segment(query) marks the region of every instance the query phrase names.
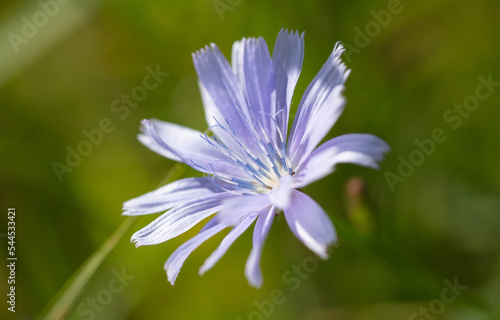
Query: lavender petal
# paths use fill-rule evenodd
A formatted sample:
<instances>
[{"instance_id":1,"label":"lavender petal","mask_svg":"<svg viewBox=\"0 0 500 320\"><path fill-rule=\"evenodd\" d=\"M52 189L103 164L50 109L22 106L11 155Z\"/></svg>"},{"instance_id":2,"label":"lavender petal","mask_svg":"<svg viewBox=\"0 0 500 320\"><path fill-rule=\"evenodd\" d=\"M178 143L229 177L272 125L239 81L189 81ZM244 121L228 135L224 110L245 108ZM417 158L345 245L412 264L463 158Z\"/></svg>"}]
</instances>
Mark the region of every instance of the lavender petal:
<instances>
[{"instance_id":1,"label":"lavender petal","mask_svg":"<svg viewBox=\"0 0 500 320\"><path fill-rule=\"evenodd\" d=\"M307 195L295 189L294 193L292 203L288 208L284 210L286 220L290 228L296 237L300 240L312 251L323 259L327 259L328 255L327 250L330 245L336 242L337 238L334 227L329 217L319 205L311 198Z\"/></svg>"},{"instance_id":2,"label":"lavender petal","mask_svg":"<svg viewBox=\"0 0 500 320\"><path fill-rule=\"evenodd\" d=\"M298 187L302 187L307 185L324 177L334 171L335 167L338 163L350 163L372 168L378 169L378 162L382 161L385 155L390 149L387 143L381 139L371 134L346 134L334 138L324 143L312 153L298 170L297 181L299 181Z\"/></svg>"},{"instance_id":3,"label":"lavender petal","mask_svg":"<svg viewBox=\"0 0 500 320\"><path fill-rule=\"evenodd\" d=\"M249 284L257 288L261 287L263 279L261 270L260 265L260 260L264 242L270 229L272 222L274 218L274 213L275 209L274 206L269 209L265 209L260 213L258 218L254 229L253 240L253 246L250 254L245 266L245 274Z\"/></svg>"}]
</instances>

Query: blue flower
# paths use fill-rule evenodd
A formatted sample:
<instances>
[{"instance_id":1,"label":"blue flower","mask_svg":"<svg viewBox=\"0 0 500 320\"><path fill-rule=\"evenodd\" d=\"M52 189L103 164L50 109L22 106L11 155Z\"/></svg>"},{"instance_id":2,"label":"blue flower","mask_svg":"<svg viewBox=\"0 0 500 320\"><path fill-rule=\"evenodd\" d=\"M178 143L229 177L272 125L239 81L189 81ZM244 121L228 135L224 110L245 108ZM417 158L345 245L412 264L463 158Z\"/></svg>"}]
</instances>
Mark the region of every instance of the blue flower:
<instances>
[{"instance_id":1,"label":"blue flower","mask_svg":"<svg viewBox=\"0 0 500 320\"><path fill-rule=\"evenodd\" d=\"M203 133L174 124L153 119L143 121L142 132L137 138L148 148L170 159L182 162L205 174L201 177L182 179L124 203L124 215L140 215L167 211L133 235L132 240L137 246L158 244L180 235L208 217L214 215L197 235L179 247L166 262L165 267L169 281L173 284L183 263L190 253L206 240L226 228L233 227L200 269L201 274L213 267L238 237L256 220L253 235L253 246L245 268L245 274L251 286L260 287L262 283L260 257L265 239L278 212L283 211L286 221L294 235L316 254L324 259L328 258L328 247L337 241L335 229L327 214L311 197L297 190L330 174L338 163L350 163L378 169L377 162L382 160L389 147L384 141L370 134L348 134L337 137L318 145L330 130L344 109L345 99L342 95L344 83L350 72L339 58L344 50L338 43L327 61L305 91L290 131L288 129L291 99L302 67L304 51L304 37L296 32L281 30L277 38L272 58L264 38L250 38L235 42L232 49L232 65L228 62L214 43L193 54L194 65L199 77L199 84L209 130Z\"/></svg>"}]
</instances>

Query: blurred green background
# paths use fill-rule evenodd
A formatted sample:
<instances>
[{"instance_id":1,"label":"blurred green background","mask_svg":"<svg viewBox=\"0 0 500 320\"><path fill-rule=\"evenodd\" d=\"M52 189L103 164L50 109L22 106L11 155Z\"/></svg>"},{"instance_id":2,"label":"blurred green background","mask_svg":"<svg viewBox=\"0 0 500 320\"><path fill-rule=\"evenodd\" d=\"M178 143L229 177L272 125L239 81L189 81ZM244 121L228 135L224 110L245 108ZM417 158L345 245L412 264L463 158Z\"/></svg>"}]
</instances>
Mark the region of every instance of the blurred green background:
<instances>
[{"instance_id":1,"label":"blurred green background","mask_svg":"<svg viewBox=\"0 0 500 320\"><path fill-rule=\"evenodd\" d=\"M493 1L422 0L382 1L255 1L245 0L151 1L45 1L38 2L0 2L0 140L1 248L0 287L5 300L8 271L6 266L7 207L15 207L17 233L16 314L9 313L5 302L0 309L1 319L31 319L40 314L77 270L128 217L121 216L121 202L159 187L175 163L148 150L135 139L141 119L153 117L205 131L206 124L190 53L213 41L229 58L232 43L244 37L264 36L271 50L281 27L305 32L305 60L293 103L293 113L305 89L327 58L338 39L349 48L344 59L352 71L346 85L347 108L328 137L354 132L369 132L384 138L393 148L379 171L341 164L335 173L304 190L326 209L337 227L340 239L329 260L319 262L290 232L283 218L274 224L261 258L265 284L259 291L249 286L244 276L244 265L251 248L251 231L247 231L211 271L198 277L198 269L224 236L219 234L195 251L186 262L174 287L168 283L162 266L170 254L199 230L200 226L166 243L137 249L129 241L131 234L154 219L155 215L138 218L81 291L67 319L427 319L500 319L500 156L499 147L500 87L481 88L479 93L490 97L473 100L481 78L500 82L500 18L500 3ZM114 125L71 172L63 173L60 182L53 168L53 162L66 163L67 147L75 149L86 138L82 132L95 130L106 117ZM169 74L135 108L114 112L112 102L141 85L148 66ZM399 165L419 148L414 141L431 138L434 128L442 129L448 138L434 148L409 175L389 184L388 177L400 176ZM454 104L472 103L473 112L453 113ZM451 291L446 281L468 287ZM197 174L189 169L181 174L186 177Z\"/></svg>"}]
</instances>

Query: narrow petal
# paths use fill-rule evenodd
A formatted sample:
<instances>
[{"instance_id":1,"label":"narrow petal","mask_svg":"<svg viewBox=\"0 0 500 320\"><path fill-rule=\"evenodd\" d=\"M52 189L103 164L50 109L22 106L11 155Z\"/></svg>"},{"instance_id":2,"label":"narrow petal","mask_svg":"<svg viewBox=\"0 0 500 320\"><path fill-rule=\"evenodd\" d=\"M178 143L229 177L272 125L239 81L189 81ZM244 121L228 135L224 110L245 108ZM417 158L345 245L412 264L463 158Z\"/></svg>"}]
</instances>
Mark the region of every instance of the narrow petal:
<instances>
[{"instance_id":1,"label":"narrow petal","mask_svg":"<svg viewBox=\"0 0 500 320\"><path fill-rule=\"evenodd\" d=\"M248 110L244 93L235 75L226 59L215 44L212 44L193 54L193 59L196 71L203 86L213 102L206 110L207 118L215 118L222 125L231 127L234 132L250 150L257 151L255 136L249 123L251 116ZM226 144L230 141L224 141ZM214 110L213 106L217 107Z\"/></svg>"},{"instance_id":2,"label":"narrow petal","mask_svg":"<svg viewBox=\"0 0 500 320\"><path fill-rule=\"evenodd\" d=\"M340 56L344 49L340 44L337 44L329 58L318 74L309 85L300 103L298 111L292 127L288 148L292 163L294 167L298 166L314 149L330 130L342 112L346 101L342 95L343 85L349 73L345 66L341 61Z\"/></svg>"},{"instance_id":3,"label":"narrow petal","mask_svg":"<svg viewBox=\"0 0 500 320\"><path fill-rule=\"evenodd\" d=\"M154 119L149 120L143 120L141 128L142 133L138 137L143 144L153 150L175 161L184 161L187 157L191 156L199 157L198 153L206 153L209 157L216 158L220 158L224 159L226 157L220 151L212 146L201 137L205 135L198 131L179 125ZM161 148L161 152L156 151Z\"/></svg>"},{"instance_id":4,"label":"narrow petal","mask_svg":"<svg viewBox=\"0 0 500 320\"><path fill-rule=\"evenodd\" d=\"M320 257L324 259L328 258L327 250L330 245L336 242L337 238L334 227L329 217L319 205L315 201L305 194L299 191L295 190L293 196L292 202L288 209L284 210L286 220L290 228L296 237L300 240L311 250Z\"/></svg>"},{"instance_id":5,"label":"narrow petal","mask_svg":"<svg viewBox=\"0 0 500 320\"><path fill-rule=\"evenodd\" d=\"M138 246L158 244L171 239L185 232L190 229L195 225L211 215L219 211L222 207L223 200L234 196L232 193L219 193L196 199L168 211L140 230L133 235L131 240Z\"/></svg>"},{"instance_id":6,"label":"narrow petal","mask_svg":"<svg viewBox=\"0 0 500 320\"><path fill-rule=\"evenodd\" d=\"M209 127L209 130L213 132L216 136L227 144L228 144L232 141L232 137L225 131L219 126L216 119L224 119L218 108L210 95L207 90L203 85L202 81L198 81L199 88L203 104L205 111L206 120Z\"/></svg>"},{"instance_id":7,"label":"narrow petal","mask_svg":"<svg viewBox=\"0 0 500 320\"><path fill-rule=\"evenodd\" d=\"M273 205L270 209L265 209L260 213L258 218L254 229L253 240L253 246L250 254L245 266L245 274L249 284L257 288L261 287L263 279L261 270L260 266L260 262L263 245L271 226L272 222L274 218L274 213L275 209Z\"/></svg>"},{"instance_id":8,"label":"narrow petal","mask_svg":"<svg viewBox=\"0 0 500 320\"><path fill-rule=\"evenodd\" d=\"M173 285L182 266L184 262L191 253L204 242L228 226L217 221L217 217L214 217L209 221L210 227L204 229L194 237L189 240L180 246L169 258L166 262L164 268L167 274L169 282Z\"/></svg>"},{"instance_id":9,"label":"narrow petal","mask_svg":"<svg viewBox=\"0 0 500 320\"><path fill-rule=\"evenodd\" d=\"M241 88L244 93L245 89L245 84L244 61L244 55L245 39L234 42L232 48L231 55L232 53L232 59L231 61L232 69Z\"/></svg>"},{"instance_id":10,"label":"narrow petal","mask_svg":"<svg viewBox=\"0 0 500 320\"><path fill-rule=\"evenodd\" d=\"M378 169L378 162L382 161L385 155L390 149L387 143L381 139L371 134L346 134L329 140L316 149L306 160L300 168L296 168L298 173L296 178L299 183L297 187L303 187L326 176L335 170L335 166L339 163L350 163L372 168Z\"/></svg>"},{"instance_id":11,"label":"narrow petal","mask_svg":"<svg viewBox=\"0 0 500 320\"><path fill-rule=\"evenodd\" d=\"M158 189L135 198L127 201L123 205L124 212L123 215L141 215L160 212L170 209L176 206L190 201L193 199L202 198L211 194L223 192L223 191L211 178L203 177L198 178L188 178L175 181L164 186Z\"/></svg>"},{"instance_id":12,"label":"narrow petal","mask_svg":"<svg viewBox=\"0 0 500 320\"><path fill-rule=\"evenodd\" d=\"M225 119L224 115L220 112L214 101L201 81L198 81L199 88L203 104L205 111L206 120L210 131L214 133L229 149L234 150L239 148L230 132L221 127L219 123L220 119Z\"/></svg>"},{"instance_id":13,"label":"narrow petal","mask_svg":"<svg viewBox=\"0 0 500 320\"><path fill-rule=\"evenodd\" d=\"M143 119L141 129L142 133L137 136L138 140L145 146L151 150L167 158L171 159L175 161L182 162L182 160L177 154L173 148L169 146L167 147L164 146L155 139L150 133L148 129L148 122L156 123L159 120L153 119L150 120L152 121L144 120ZM178 128L181 127L173 124L169 124L170 130L169 135L167 131L162 132L164 137L167 141L171 139L175 144L175 137L182 136L182 133L190 131L190 129L186 128ZM192 138L191 134L187 135ZM177 128L180 130L175 130Z\"/></svg>"},{"instance_id":14,"label":"narrow petal","mask_svg":"<svg viewBox=\"0 0 500 320\"><path fill-rule=\"evenodd\" d=\"M250 38L244 40L244 52L243 56L244 78L244 82L250 111L256 118L268 136L275 131L275 125L270 116L274 116L276 99L275 97L276 83L274 72L273 65L266 41L262 38Z\"/></svg>"},{"instance_id":15,"label":"narrow petal","mask_svg":"<svg viewBox=\"0 0 500 320\"><path fill-rule=\"evenodd\" d=\"M235 240L240 237L242 233L246 231L253 222L257 218L258 214L256 213L251 213L246 215L239 221L222 241L218 247L206 260L200 269L199 274L201 275L212 268L228 250Z\"/></svg>"},{"instance_id":16,"label":"narrow petal","mask_svg":"<svg viewBox=\"0 0 500 320\"><path fill-rule=\"evenodd\" d=\"M218 215L219 219L229 224L234 225L244 216L250 213L257 212L261 212L265 208L270 206L271 202L269 198L266 194L262 194L258 195L246 195L229 198L223 202L223 207Z\"/></svg>"},{"instance_id":17,"label":"narrow petal","mask_svg":"<svg viewBox=\"0 0 500 320\"><path fill-rule=\"evenodd\" d=\"M142 135L139 136L139 140L148 147L154 151L161 149L165 151L163 155L177 161L181 161L201 172L245 179L249 177L241 167L235 164L223 153L216 147L212 145L202 138L204 134L193 129L153 119L151 121L147 120L143 120Z\"/></svg>"},{"instance_id":18,"label":"narrow petal","mask_svg":"<svg viewBox=\"0 0 500 320\"><path fill-rule=\"evenodd\" d=\"M291 101L293 93L301 71L304 55L304 34L299 36L298 32L294 32L290 33L286 30L282 29L279 33L275 44L272 57L274 70L276 79L276 119L279 127L284 137L287 137L287 131Z\"/></svg>"}]
</instances>

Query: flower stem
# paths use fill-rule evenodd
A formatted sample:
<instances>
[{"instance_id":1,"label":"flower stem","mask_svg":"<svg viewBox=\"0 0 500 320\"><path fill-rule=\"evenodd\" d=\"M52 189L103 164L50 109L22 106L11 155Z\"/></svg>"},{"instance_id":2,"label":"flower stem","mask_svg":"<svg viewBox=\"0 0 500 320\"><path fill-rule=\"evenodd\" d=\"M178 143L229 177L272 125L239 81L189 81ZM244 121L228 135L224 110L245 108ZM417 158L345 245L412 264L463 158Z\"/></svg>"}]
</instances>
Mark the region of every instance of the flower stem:
<instances>
[{"instance_id":1,"label":"flower stem","mask_svg":"<svg viewBox=\"0 0 500 320\"><path fill-rule=\"evenodd\" d=\"M54 320L64 319L74 307L75 303L105 260L116 248L118 244L130 230L137 218L138 217L127 217L110 237L101 245L99 249L92 254L66 283L52 300L42 311L36 319L47 319ZM185 171L185 166L181 164L175 164L168 172L165 177L159 184L163 185L178 178Z\"/></svg>"}]
</instances>

